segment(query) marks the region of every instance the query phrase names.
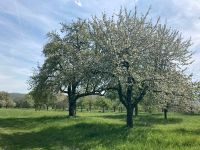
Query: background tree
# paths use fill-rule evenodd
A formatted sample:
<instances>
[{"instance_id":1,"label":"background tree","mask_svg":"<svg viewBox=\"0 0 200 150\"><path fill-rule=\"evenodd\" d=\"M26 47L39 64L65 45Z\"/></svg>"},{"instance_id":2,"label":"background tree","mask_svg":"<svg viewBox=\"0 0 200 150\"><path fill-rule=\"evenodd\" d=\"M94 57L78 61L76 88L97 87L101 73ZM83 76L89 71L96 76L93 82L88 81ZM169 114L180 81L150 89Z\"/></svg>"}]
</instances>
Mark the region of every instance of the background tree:
<instances>
[{"instance_id":1,"label":"background tree","mask_svg":"<svg viewBox=\"0 0 200 150\"><path fill-rule=\"evenodd\" d=\"M159 101L158 97L156 97L157 95L158 94L151 91L149 92L145 95L145 96L143 100L140 104L142 108L145 112L151 113L157 109L158 105L158 101Z\"/></svg>"},{"instance_id":2,"label":"background tree","mask_svg":"<svg viewBox=\"0 0 200 150\"><path fill-rule=\"evenodd\" d=\"M77 101L77 107L80 108L80 111L83 112L83 110L85 107L84 102L84 98L79 98Z\"/></svg>"},{"instance_id":3,"label":"background tree","mask_svg":"<svg viewBox=\"0 0 200 150\"><path fill-rule=\"evenodd\" d=\"M101 108L103 113L106 111L104 110L108 110L111 106L112 104L111 100L102 96L100 96L97 98L96 105Z\"/></svg>"},{"instance_id":4,"label":"background tree","mask_svg":"<svg viewBox=\"0 0 200 150\"><path fill-rule=\"evenodd\" d=\"M192 84L191 77L189 76L187 76L180 72L174 72L174 78L169 79L163 84L157 85L159 90L155 91L157 92L156 97L158 105L163 111L164 113L164 118L167 119L167 113L170 109L171 110L179 112L186 112L190 103L192 102L194 98L194 94Z\"/></svg>"},{"instance_id":5,"label":"background tree","mask_svg":"<svg viewBox=\"0 0 200 150\"><path fill-rule=\"evenodd\" d=\"M95 96L87 96L82 98L83 102L83 106L87 109L87 111L91 112L94 107L95 109L96 100L97 102L97 97Z\"/></svg>"},{"instance_id":6,"label":"background tree","mask_svg":"<svg viewBox=\"0 0 200 150\"><path fill-rule=\"evenodd\" d=\"M15 105L14 101L10 99L12 98L9 97L9 94L6 92L2 91L1 93L0 91L0 108L3 107L7 108L10 107L14 107Z\"/></svg>"},{"instance_id":7,"label":"background tree","mask_svg":"<svg viewBox=\"0 0 200 150\"><path fill-rule=\"evenodd\" d=\"M31 95L30 94L26 94L23 100L21 101L20 106L22 108L33 108L34 106L34 101Z\"/></svg>"},{"instance_id":8,"label":"background tree","mask_svg":"<svg viewBox=\"0 0 200 150\"><path fill-rule=\"evenodd\" d=\"M56 109L60 109L65 110L69 107L68 104L68 97L62 93L59 93L55 95L55 98L52 105L52 108L56 110Z\"/></svg>"},{"instance_id":9,"label":"background tree","mask_svg":"<svg viewBox=\"0 0 200 150\"><path fill-rule=\"evenodd\" d=\"M117 108L121 107L120 106L120 102L121 103L119 100L119 98L117 92L114 90L110 90L105 93L105 97L111 100L111 107L113 108L113 112L115 112Z\"/></svg>"}]
</instances>

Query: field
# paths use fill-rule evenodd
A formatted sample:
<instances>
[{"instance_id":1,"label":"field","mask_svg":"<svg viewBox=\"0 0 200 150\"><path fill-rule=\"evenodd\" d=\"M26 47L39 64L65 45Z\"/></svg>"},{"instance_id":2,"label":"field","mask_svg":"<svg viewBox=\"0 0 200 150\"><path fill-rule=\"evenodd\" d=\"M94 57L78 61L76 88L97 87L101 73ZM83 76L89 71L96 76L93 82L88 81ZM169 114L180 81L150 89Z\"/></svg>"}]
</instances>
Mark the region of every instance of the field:
<instances>
[{"instance_id":1,"label":"field","mask_svg":"<svg viewBox=\"0 0 200 150\"><path fill-rule=\"evenodd\" d=\"M163 118L162 114L152 114L152 115L143 113L134 119L134 128L130 129L125 127L125 114L121 113L88 113L86 112L82 113L78 112L78 116L75 118L70 118L66 116L66 112L58 111L43 111L35 112L34 110L4 109L0 109L0 149L4 150L43 149L48 149L52 150L56 149L75 150L102 150L106 149L110 150L164 150L168 149L173 150L173 149L180 150L200 150L200 116L194 115L195 116L179 114L169 113L169 118L166 122Z\"/></svg>"}]
</instances>

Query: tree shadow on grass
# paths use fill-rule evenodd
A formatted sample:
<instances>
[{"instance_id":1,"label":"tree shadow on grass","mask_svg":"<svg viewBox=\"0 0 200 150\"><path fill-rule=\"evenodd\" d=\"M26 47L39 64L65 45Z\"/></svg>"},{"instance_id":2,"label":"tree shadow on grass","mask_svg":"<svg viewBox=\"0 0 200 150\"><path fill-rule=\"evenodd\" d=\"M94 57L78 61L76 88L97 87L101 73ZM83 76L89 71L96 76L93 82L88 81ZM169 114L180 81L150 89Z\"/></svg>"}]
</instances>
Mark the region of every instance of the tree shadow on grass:
<instances>
[{"instance_id":1,"label":"tree shadow on grass","mask_svg":"<svg viewBox=\"0 0 200 150\"><path fill-rule=\"evenodd\" d=\"M94 116L97 117L111 119L116 119L125 120L126 116L125 114L118 114L108 115L104 115L104 114L100 116Z\"/></svg>"},{"instance_id":2,"label":"tree shadow on grass","mask_svg":"<svg viewBox=\"0 0 200 150\"><path fill-rule=\"evenodd\" d=\"M180 129L176 129L171 132L173 132L183 135L189 134L198 135L200 136L200 128L198 129L192 129L178 128Z\"/></svg>"},{"instance_id":3,"label":"tree shadow on grass","mask_svg":"<svg viewBox=\"0 0 200 150\"><path fill-rule=\"evenodd\" d=\"M2 147L6 149L16 149L16 150L36 148L49 149L62 149L63 147L71 149L82 149L84 150L91 149L96 146L101 145L105 146L106 144L106 147L113 146L122 142L127 138L128 132L129 129L123 126L118 125L114 124L105 124L83 123L79 123L74 125L65 127L52 127L45 129L42 130L38 132L20 133L16 133L11 135L5 134L0 134L1 141L0 143L0 147Z\"/></svg>"},{"instance_id":4,"label":"tree shadow on grass","mask_svg":"<svg viewBox=\"0 0 200 150\"><path fill-rule=\"evenodd\" d=\"M19 132L12 134L0 133L0 147L4 149L13 149L17 150L26 149L32 149L36 148L41 149L75 149L82 150L92 149L97 146L105 147L108 149L116 149L116 145L123 145L131 136L131 141L139 143L144 143L147 139L149 133L156 133L162 131L159 129L151 128L152 125L157 124L165 124L178 123L182 121L181 119L177 118L171 118L166 121L162 118L156 116L150 115L142 115L134 118L134 129L129 129L125 127L125 121L124 125L112 123L99 122L97 123L90 123L84 122L85 117L78 117L74 123L71 123L72 119L65 116L46 117L34 118L8 118L0 119L0 128L8 127L11 129L20 129L27 128L40 127L42 123L47 123L58 122L63 120L66 122L66 126L58 126L52 125L42 129L42 127L40 131L32 131L26 130L26 132ZM117 115L109 115L97 116L100 117L112 119L121 119L125 120L126 115L122 114ZM69 121L71 125L67 125L68 119Z\"/></svg>"},{"instance_id":5,"label":"tree shadow on grass","mask_svg":"<svg viewBox=\"0 0 200 150\"><path fill-rule=\"evenodd\" d=\"M162 114L153 114L151 115L144 114L137 116L138 117L133 116L133 121L135 126L151 126L159 124L174 124L181 123L183 121L182 118L172 118L164 119L162 116ZM126 115L124 114L115 115L117 114L113 115L107 115L99 116L97 117L112 119L118 119L126 121Z\"/></svg>"},{"instance_id":6,"label":"tree shadow on grass","mask_svg":"<svg viewBox=\"0 0 200 150\"><path fill-rule=\"evenodd\" d=\"M145 116L136 117L135 119L135 123L139 125L151 126L154 125L160 125L164 124L162 125L173 124L177 124L182 122L183 120L184 119L180 118L175 117L177 118L172 118L164 119L164 118L152 115L143 115Z\"/></svg>"},{"instance_id":7,"label":"tree shadow on grass","mask_svg":"<svg viewBox=\"0 0 200 150\"><path fill-rule=\"evenodd\" d=\"M0 128L2 128L19 129L23 128L21 129L30 128L28 129L38 126L38 123L41 124L49 123L57 121L61 121L62 120L67 119L67 116L63 115L64 116L51 116L41 117L33 118L35 117L29 118L0 118Z\"/></svg>"}]
</instances>

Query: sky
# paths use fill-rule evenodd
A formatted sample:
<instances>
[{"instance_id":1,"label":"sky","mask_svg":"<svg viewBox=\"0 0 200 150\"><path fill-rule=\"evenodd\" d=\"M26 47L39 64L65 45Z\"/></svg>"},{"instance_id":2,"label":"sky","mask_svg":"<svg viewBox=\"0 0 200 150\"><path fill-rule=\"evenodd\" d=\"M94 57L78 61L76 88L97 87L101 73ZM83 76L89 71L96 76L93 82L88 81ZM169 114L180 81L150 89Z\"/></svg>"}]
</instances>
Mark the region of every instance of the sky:
<instances>
[{"instance_id":1,"label":"sky","mask_svg":"<svg viewBox=\"0 0 200 150\"><path fill-rule=\"evenodd\" d=\"M187 39L191 37L193 45L189 49L194 52L193 58L194 62L189 68L189 72L193 74L193 80L200 80L200 0L125 0L0 0L0 91L26 93L29 91L28 81L33 72L34 68L36 68L38 64L42 64L44 60L42 53L43 47L47 41L47 37L46 34L51 31L60 30L60 23L68 23L77 18L89 18L94 15L99 15L103 12L110 14L119 10L121 6L133 10L136 5L139 13L145 13L151 5L150 18L155 19L161 16L161 21L167 23L168 26L180 31L183 35L184 39Z\"/></svg>"}]
</instances>

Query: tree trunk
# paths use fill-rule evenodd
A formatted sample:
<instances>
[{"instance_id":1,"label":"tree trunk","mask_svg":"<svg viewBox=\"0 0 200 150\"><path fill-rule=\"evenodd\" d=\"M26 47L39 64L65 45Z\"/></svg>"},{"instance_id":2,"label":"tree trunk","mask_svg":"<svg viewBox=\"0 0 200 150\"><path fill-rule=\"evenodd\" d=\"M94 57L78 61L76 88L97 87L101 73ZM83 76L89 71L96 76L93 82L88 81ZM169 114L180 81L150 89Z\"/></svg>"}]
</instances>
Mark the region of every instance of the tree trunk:
<instances>
[{"instance_id":1,"label":"tree trunk","mask_svg":"<svg viewBox=\"0 0 200 150\"><path fill-rule=\"evenodd\" d=\"M132 80L130 76L127 78L128 87L127 88L127 95L126 93L127 97L126 95L127 107L126 105L127 113L127 127L128 127L132 128L133 126L133 117L132 119L133 115L133 111L132 96Z\"/></svg>"},{"instance_id":2,"label":"tree trunk","mask_svg":"<svg viewBox=\"0 0 200 150\"><path fill-rule=\"evenodd\" d=\"M168 112L167 108L164 108L163 112L164 110L164 119L167 119L167 110Z\"/></svg>"},{"instance_id":3,"label":"tree trunk","mask_svg":"<svg viewBox=\"0 0 200 150\"><path fill-rule=\"evenodd\" d=\"M115 112L116 108L117 107L113 107L113 111Z\"/></svg>"},{"instance_id":4,"label":"tree trunk","mask_svg":"<svg viewBox=\"0 0 200 150\"><path fill-rule=\"evenodd\" d=\"M132 119L133 115L133 107L131 106L127 106L126 110L127 108L127 127L128 127L132 128L133 126L133 117Z\"/></svg>"},{"instance_id":5,"label":"tree trunk","mask_svg":"<svg viewBox=\"0 0 200 150\"><path fill-rule=\"evenodd\" d=\"M103 114L105 111L105 109L103 105Z\"/></svg>"},{"instance_id":6,"label":"tree trunk","mask_svg":"<svg viewBox=\"0 0 200 150\"><path fill-rule=\"evenodd\" d=\"M136 105L135 108L135 116L138 116L138 105Z\"/></svg>"},{"instance_id":7,"label":"tree trunk","mask_svg":"<svg viewBox=\"0 0 200 150\"><path fill-rule=\"evenodd\" d=\"M74 100L69 100L69 116L75 116L76 114L76 101Z\"/></svg>"},{"instance_id":8,"label":"tree trunk","mask_svg":"<svg viewBox=\"0 0 200 150\"><path fill-rule=\"evenodd\" d=\"M48 107L49 109L48 104L46 107L46 108L48 112Z\"/></svg>"},{"instance_id":9,"label":"tree trunk","mask_svg":"<svg viewBox=\"0 0 200 150\"><path fill-rule=\"evenodd\" d=\"M68 94L69 108L69 116L76 116L76 98L75 91L76 87L72 85L73 86L68 86Z\"/></svg>"}]
</instances>

